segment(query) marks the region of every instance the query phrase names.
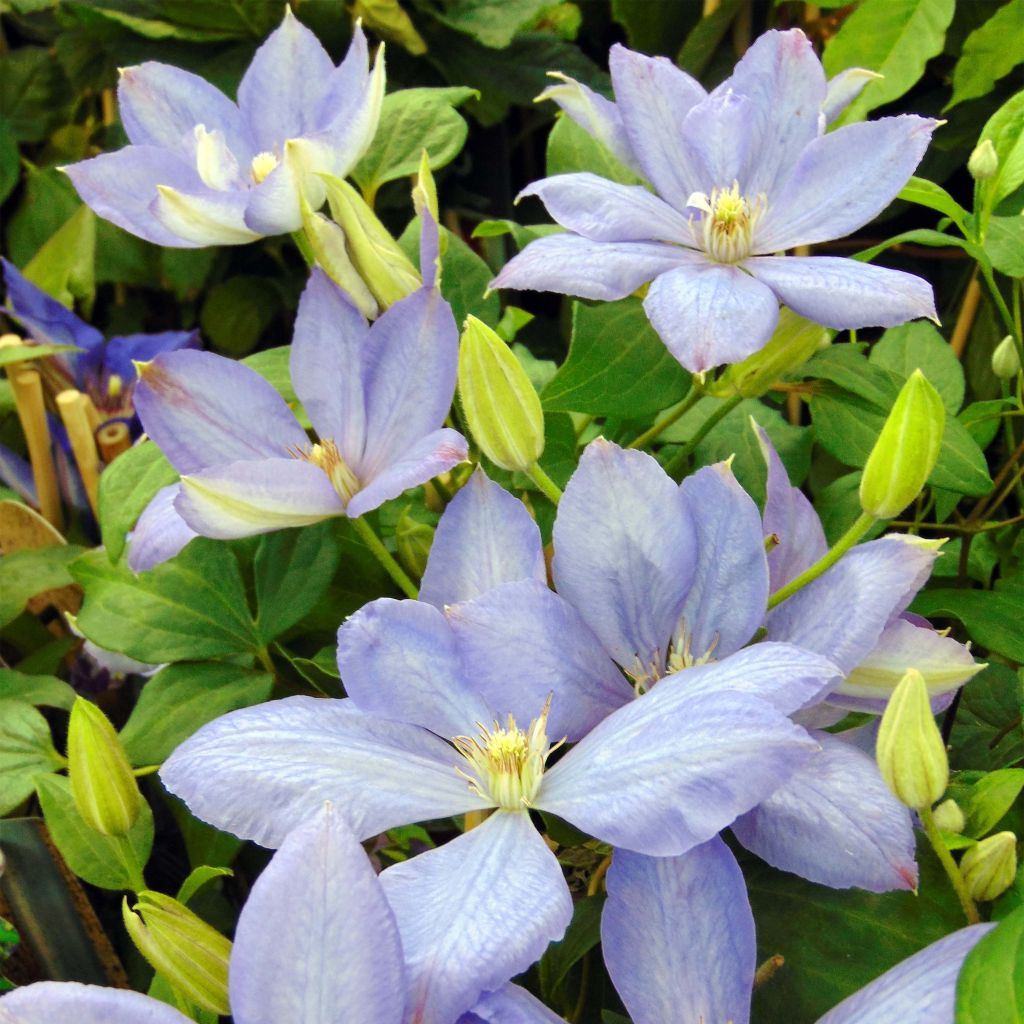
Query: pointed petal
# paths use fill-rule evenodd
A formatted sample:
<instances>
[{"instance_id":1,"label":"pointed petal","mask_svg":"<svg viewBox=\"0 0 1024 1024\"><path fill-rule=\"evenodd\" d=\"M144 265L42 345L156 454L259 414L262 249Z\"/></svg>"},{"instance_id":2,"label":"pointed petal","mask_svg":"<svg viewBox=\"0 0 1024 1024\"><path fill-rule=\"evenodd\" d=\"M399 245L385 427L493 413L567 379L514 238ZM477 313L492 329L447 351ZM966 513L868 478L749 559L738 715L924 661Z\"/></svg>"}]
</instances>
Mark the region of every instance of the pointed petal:
<instances>
[{"instance_id":1,"label":"pointed petal","mask_svg":"<svg viewBox=\"0 0 1024 1024\"><path fill-rule=\"evenodd\" d=\"M124 382L134 382L137 376L133 362L147 362L163 352L176 351L183 349L197 349L201 346L199 329L190 331L169 331L150 334L140 334L112 337L104 349L102 358L103 368L108 374L118 374Z\"/></svg>"},{"instance_id":2,"label":"pointed petal","mask_svg":"<svg viewBox=\"0 0 1024 1024\"><path fill-rule=\"evenodd\" d=\"M765 257L748 259L743 265L755 278L773 291L780 301L802 316L828 327L842 329L876 326L894 326L919 317L937 320L931 286L922 279L910 274L839 257Z\"/></svg>"},{"instance_id":3,"label":"pointed petal","mask_svg":"<svg viewBox=\"0 0 1024 1024\"><path fill-rule=\"evenodd\" d=\"M754 924L742 872L724 842L718 836L678 857L655 858L616 849L607 877L608 898L602 915L601 930L603 957L613 982L635 1024L664 1024L668 1021L747 1022L756 963ZM643 950L643 969L638 971L637 952Z\"/></svg>"},{"instance_id":4,"label":"pointed petal","mask_svg":"<svg viewBox=\"0 0 1024 1024\"><path fill-rule=\"evenodd\" d=\"M366 398L366 445L359 475L376 476L420 442L424 436L441 428L450 409L455 388L459 335L450 306L435 289L423 288L391 306L371 327L364 351L364 382Z\"/></svg>"},{"instance_id":5,"label":"pointed petal","mask_svg":"<svg viewBox=\"0 0 1024 1024\"><path fill-rule=\"evenodd\" d=\"M870 81L881 79L882 75L864 68L852 67L840 72L828 81L826 98L823 107L823 112L827 124L834 122L851 103L855 100Z\"/></svg>"},{"instance_id":6,"label":"pointed petal","mask_svg":"<svg viewBox=\"0 0 1024 1024\"><path fill-rule=\"evenodd\" d=\"M148 570L178 554L197 534L184 520L176 510L175 502L180 492L180 484L176 483L161 489L142 512L128 540L128 566L135 573Z\"/></svg>"},{"instance_id":7,"label":"pointed petal","mask_svg":"<svg viewBox=\"0 0 1024 1024\"><path fill-rule=\"evenodd\" d=\"M695 538L691 515L677 487L652 457L642 452L623 449L600 438L587 446L560 502L553 533L554 548L553 575L559 594L573 604L612 656L625 670L647 672L653 664L661 668L693 575L695 562Z\"/></svg>"},{"instance_id":8,"label":"pointed petal","mask_svg":"<svg viewBox=\"0 0 1024 1024\"><path fill-rule=\"evenodd\" d=\"M937 122L911 114L848 125L815 139L802 152L791 173L769 193L769 206L755 233L755 251L768 253L843 237L872 220L890 204L913 173L926 150Z\"/></svg>"},{"instance_id":9,"label":"pointed petal","mask_svg":"<svg viewBox=\"0 0 1024 1024\"><path fill-rule=\"evenodd\" d=\"M518 255L508 262L490 285L490 289L505 289L551 291L591 299L610 301L624 298L652 279L685 263L700 263L703 258L679 247L653 242L598 243L574 234L565 233L534 240Z\"/></svg>"},{"instance_id":10,"label":"pointed petal","mask_svg":"<svg viewBox=\"0 0 1024 1024\"><path fill-rule=\"evenodd\" d=\"M256 882L239 917L230 963L230 1002L234 1018L247 1024L318 1024L365 1020L380 1024L402 1024L405 1002L405 979L401 945L393 914L366 854L341 815L328 803L315 817L291 832Z\"/></svg>"},{"instance_id":11,"label":"pointed petal","mask_svg":"<svg viewBox=\"0 0 1024 1024\"><path fill-rule=\"evenodd\" d=\"M699 83L664 57L648 57L616 44L611 47L609 62L616 102L635 159L659 194L678 210L683 210L692 192L705 190L708 186L699 179L698 169L693 166L678 128L690 109L705 98L706 93Z\"/></svg>"},{"instance_id":12,"label":"pointed petal","mask_svg":"<svg viewBox=\"0 0 1024 1024\"><path fill-rule=\"evenodd\" d=\"M462 669L453 631L442 613L424 602L382 598L366 605L342 624L338 631L338 667L347 693L364 713L424 727L445 738L468 734L476 722L489 722L492 715L486 699L468 683L469 677Z\"/></svg>"},{"instance_id":13,"label":"pointed petal","mask_svg":"<svg viewBox=\"0 0 1024 1024\"><path fill-rule=\"evenodd\" d=\"M290 374L293 385L319 437L333 440L350 466L361 458L365 439L365 407L360 369L363 349L368 335L368 326L365 319L348 298L320 269L315 268L300 299L290 355Z\"/></svg>"},{"instance_id":14,"label":"pointed petal","mask_svg":"<svg viewBox=\"0 0 1024 1024\"><path fill-rule=\"evenodd\" d=\"M751 424L757 435L759 444L767 465L766 495L763 518L763 536L775 538L774 546L767 554L770 577L770 589L773 593L815 563L826 553L828 546L820 520L809 501L799 489L790 485L788 475L766 431L751 419Z\"/></svg>"},{"instance_id":15,"label":"pointed petal","mask_svg":"<svg viewBox=\"0 0 1024 1024\"><path fill-rule=\"evenodd\" d=\"M503 583L523 579L546 581L546 570L539 529L523 503L487 477L479 466L447 507L438 524L421 584L419 598L439 608L474 598Z\"/></svg>"},{"instance_id":16,"label":"pointed petal","mask_svg":"<svg viewBox=\"0 0 1024 1024\"><path fill-rule=\"evenodd\" d=\"M725 658L747 643L764 621L768 595L768 567L757 506L736 480L728 463L719 463L702 469L683 481L680 490L690 510L697 536L696 572L681 612L680 621L693 656L700 657L713 648L715 658Z\"/></svg>"},{"instance_id":17,"label":"pointed petal","mask_svg":"<svg viewBox=\"0 0 1024 1024\"><path fill-rule=\"evenodd\" d=\"M545 178L533 183L519 193L517 202L527 196L538 196L554 220L569 230L594 241L611 242L656 240L694 246L694 236L684 216L643 187L619 184L590 173L571 173Z\"/></svg>"},{"instance_id":18,"label":"pointed petal","mask_svg":"<svg viewBox=\"0 0 1024 1024\"><path fill-rule=\"evenodd\" d=\"M354 495L347 507L347 514L354 519L380 506L383 502L397 497L407 490L420 485L467 459L468 447L462 435L448 427L434 431L414 441L410 448L400 453L387 465L361 490Z\"/></svg>"},{"instance_id":19,"label":"pointed petal","mask_svg":"<svg viewBox=\"0 0 1024 1024\"><path fill-rule=\"evenodd\" d=\"M245 244L260 237L260 233L250 230L245 221L245 211L250 200L248 191L240 190L219 192L204 188L190 191L175 188L165 182L156 186L157 193L149 208L155 219L161 223L179 240L178 245L199 246Z\"/></svg>"},{"instance_id":20,"label":"pointed petal","mask_svg":"<svg viewBox=\"0 0 1024 1024\"><path fill-rule=\"evenodd\" d=\"M132 234L159 245L174 247L199 247L211 243L182 238L154 214L153 203L158 196L157 189L162 184L185 192L202 190L204 186L196 170L177 154L166 149L154 146L129 146L112 153L107 153L63 168L84 202L100 216Z\"/></svg>"},{"instance_id":21,"label":"pointed petal","mask_svg":"<svg viewBox=\"0 0 1024 1024\"><path fill-rule=\"evenodd\" d=\"M242 461L216 466L182 477L180 493L174 507L188 525L201 535L218 539L230 539L250 536L285 528L309 525L330 517L344 515L344 505L324 472L314 464L296 459L281 458L258 461Z\"/></svg>"},{"instance_id":22,"label":"pointed petal","mask_svg":"<svg viewBox=\"0 0 1024 1024\"><path fill-rule=\"evenodd\" d=\"M811 881L836 888L856 887L876 892L917 887L914 834L909 811L893 796L881 777L872 757L836 736L821 732L813 734L823 749L799 768L787 782L732 825L735 834L743 845L776 868L795 873Z\"/></svg>"},{"instance_id":23,"label":"pointed petal","mask_svg":"<svg viewBox=\"0 0 1024 1024\"><path fill-rule=\"evenodd\" d=\"M768 639L785 641L825 655L847 673L873 649L889 621L901 612L928 578L938 550L910 538L893 535L857 546L822 575L784 601L769 613L767 620Z\"/></svg>"},{"instance_id":24,"label":"pointed petal","mask_svg":"<svg viewBox=\"0 0 1024 1024\"><path fill-rule=\"evenodd\" d=\"M690 164L700 184L694 190L708 195L715 187L727 187L738 181L742 191L750 194L745 183L753 177L752 168L756 168L760 152L759 141L749 129L757 112L755 101L728 90L716 90L691 109L683 120L679 130Z\"/></svg>"},{"instance_id":25,"label":"pointed petal","mask_svg":"<svg viewBox=\"0 0 1024 1024\"><path fill-rule=\"evenodd\" d=\"M54 1024L59 1021L74 1021L78 1024L189 1024L190 1019L168 1005L137 992L71 982L57 982L45 981L18 988L0 998L0 1022L12 1024Z\"/></svg>"},{"instance_id":26,"label":"pointed petal","mask_svg":"<svg viewBox=\"0 0 1024 1024\"><path fill-rule=\"evenodd\" d=\"M649 319L673 356L686 368L694 372L703 372L717 365L739 361L759 350L770 338L778 319L778 301L769 288L734 266L711 264L705 260L700 265L681 267L655 278L643 304Z\"/></svg>"},{"instance_id":27,"label":"pointed petal","mask_svg":"<svg viewBox=\"0 0 1024 1024\"><path fill-rule=\"evenodd\" d=\"M331 800L361 840L392 827L486 807L454 771L458 757L448 744L423 729L362 714L351 701L297 696L230 713L204 726L174 752L160 771L162 783L199 817L221 829L272 848L280 846L287 834Z\"/></svg>"},{"instance_id":28,"label":"pointed petal","mask_svg":"<svg viewBox=\"0 0 1024 1024\"><path fill-rule=\"evenodd\" d=\"M772 792L819 748L815 740L759 698L736 692L702 694L682 703L667 698L672 688L660 683L653 691L623 707L604 720L544 775L535 806L556 814L604 842L652 856L675 856L705 842Z\"/></svg>"},{"instance_id":29,"label":"pointed petal","mask_svg":"<svg viewBox=\"0 0 1024 1024\"><path fill-rule=\"evenodd\" d=\"M290 447L305 448L309 440L282 397L263 377L237 361L206 352L186 350L158 355L143 370L134 393L135 407L146 433L154 440L179 472L192 473L213 466L247 459L282 458Z\"/></svg>"},{"instance_id":30,"label":"pointed petal","mask_svg":"<svg viewBox=\"0 0 1024 1024\"><path fill-rule=\"evenodd\" d=\"M959 930L934 943L896 966L825 1014L817 1024L876 1024L883 1021L898 1021L902 1024L932 1024L936 1022L953 1020L957 981L964 959L982 937L994 928L996 924L979 924Z\"/></svg>"},{"instance_id":31,"label":"pointed petal","mask_svg":"<svg viewBox=\"0 0 1024 1024\"><path fill-rule=\"evenodd\" d=\"M487 718L502 721L508 713L523 727L539 715L548 697L552 697L547 733L554 741L566 736L572 743L632 697L631 690L588 626L570 604L538 581L526 580L501 585L471 601L446 608L446 614L456 638L466 677L485 699L493 713Z\"/></svg>"},{"instance_id":32,"label":"pointed petal","mask_svg":"<svg viewBox=\"0 0 1024 1024\"><path fill-rule=\"evenodd\" d=\"M414 1024L449 1024L475 1003L482 993L493 991L537 960L550 942L561 938L572 916L572 903L560 866L525 813L497 811L483 824L446 845L384 870L380 880L397 919L410 977L410 1008Z\"/></svg>"},{"instance_id":33,"label":"pointed petal","mask_svg":"<svg viewBox=\"0 0 1024 1024\"><path fill-rule=\"evenodd\" d=\"M256 236L271 236L294 232L302 228L302 210L301 199L307 179L303 165L300 141L290 139L284 143L280 161L260 183L246 192L239 194L243 200L242 218L245 228ZM312 194L307 194L307 200L311 209L316 209L323 204L322 182Z\"/></svg>"},{"instance_id":34,"label":"pointed petal","mask_svg":"<svg viewBox=\"0 0 1024 1024\"><path fill-rule=\"evenodd\" d=\"M557 1015L527 991L516 984L508 983L496 991L485 995L473 1007L467 1018L460 1019L460 1024L535 1024L564 1024L564 1018Z\"/></svg>"},{"instance_id":35,"label":"pointed petal","mask_svg":"<svg viewBox=\"0 0 1024 1024\"><path fill-rule=\"evenodd\" d=\"M318 127L314 122L328 82L335 71L333 63L315 35L292 15L287 6L282 23L257 50L238 88L239 107L257 150L272 151L287 139L299 136Z\"/></svg>"}]
</instances>

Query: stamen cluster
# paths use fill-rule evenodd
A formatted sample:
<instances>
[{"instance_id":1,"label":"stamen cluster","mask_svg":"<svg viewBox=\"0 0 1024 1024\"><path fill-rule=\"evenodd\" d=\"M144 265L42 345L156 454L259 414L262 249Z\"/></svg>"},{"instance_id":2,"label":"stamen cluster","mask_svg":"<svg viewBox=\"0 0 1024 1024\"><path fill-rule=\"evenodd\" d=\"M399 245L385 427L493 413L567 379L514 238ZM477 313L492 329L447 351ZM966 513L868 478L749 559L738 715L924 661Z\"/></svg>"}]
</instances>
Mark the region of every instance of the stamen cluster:
<instances>
[{"instance_id":1,"label":"stamen cluster","mask_svg":"<svg viewBox=\"0 0 1024 1024\"><path fill-rule=\"evenodd\" d=\"M311 445L306 449L289 449L290 454L311 463L321 469L328 477L335 490L346 504L362 486L356 475L346 462L334 441L328 439Z\"/></svg>"},{"instance_id":2,"label":"stamen cluster","mask_svg":"<svg viewBox=\"0 0 1024 1024\"><path fill-rule=\"evenodd\" d=\"M738 181L734 181L730 188L714 188L709 197L706 193L696 192L689 197L687 205L702 211L703 215L698 223L690 222L695 241L714 261L733 265L751 256L753 233L756 225L767 209L766 197L763 193L749 199L740 193Z\"/></svg>"}]
</instances>

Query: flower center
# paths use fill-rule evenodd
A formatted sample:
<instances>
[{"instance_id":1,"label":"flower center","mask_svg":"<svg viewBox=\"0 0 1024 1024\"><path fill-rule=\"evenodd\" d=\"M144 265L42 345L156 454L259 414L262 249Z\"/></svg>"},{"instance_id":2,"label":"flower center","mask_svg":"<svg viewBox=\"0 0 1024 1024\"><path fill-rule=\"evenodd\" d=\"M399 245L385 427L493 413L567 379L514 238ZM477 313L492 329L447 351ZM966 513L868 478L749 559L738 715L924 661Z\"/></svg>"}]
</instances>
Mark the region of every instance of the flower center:
<instances>
[{"instance_id":1,"label":"flower center","mask_svg":"<svg viewBox=\"0 0 1024 1024\"><path fill-rule=\"evenodd\" d=\"M279 159L275 154L269 151L262 151L252 158L250 169L251 177L256 184L262 183L265 179L279 164Z\"/></svg>"},{"instance_id":2,"label":"flower center","mask_svg":"<svg viewBox=\"0 0 1024 1024\"><path fill-rule=\"evenodd\" d=\"M453 739L454 748L467 760L471 773L457 767L456 772L469 782L470 788L485 800L493 801L500 809L523 810L529 808L539 789L547 758L565 741L550 745L545 731L551 703L550 695L540 715L532 721L526 731L519 728L510 713L505 728L495 719L490 729L477 722L479 732L476 737L458 736Z\"/></svg>"},{"instance_id":3,"label":"flower center","mask_svg":"<svg viewBox=\"0 0 1024 1024\"><path fill-rule=\"evenodd\" d=\"M669 644L663 663L660 663L660 656L651 658L646 662L639 656L635 657L632 667L626 672L633 682L635 696L640 696L652 688L660 679L688 668L704 665L714 660L713 655L719 641L717 634L708 649L703 652L695 652L692 647L692 635L687 626L685 619L681 619Z\"/></svg>"},{"instance_id":4,"label":"flower center","mask_svg":"<svg viewBox=\"0 0 1024 1024\"><path fill-rule=\"evenodd\" d=\"M730 189L714 188L709 197L706 193L694 192L688 199L687 206L700 210L703 214L698 223L690 222L696 245L704 248L705 252L715 261L730 264L739 262L751 255L753 230L767 208L766 198L763 193L750 199L740 194L738 182L734 181Z\"/></svg>"},{"instance_id":5,"label":"flower center","mask_svg":"<svg viewBox=\"0 0 1024 1024\"><path fill-rule=\"evenodd\" d=\"M359 479L343 458L335 443L330 440L323 440L304 449L292 448L288 451L292 456L311 463L321 469L328 477L335 490L346 504L362 487Z\"/></svg>"}]
</instances>

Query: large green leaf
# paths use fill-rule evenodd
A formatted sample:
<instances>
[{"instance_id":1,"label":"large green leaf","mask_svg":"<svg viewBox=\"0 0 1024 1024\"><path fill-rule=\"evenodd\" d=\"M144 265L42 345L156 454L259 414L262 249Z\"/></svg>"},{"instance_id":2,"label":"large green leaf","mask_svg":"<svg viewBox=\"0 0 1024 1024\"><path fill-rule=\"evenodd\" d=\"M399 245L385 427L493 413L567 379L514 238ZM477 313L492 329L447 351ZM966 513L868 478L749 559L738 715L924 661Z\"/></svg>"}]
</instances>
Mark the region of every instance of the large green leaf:
<instances>
[{"instance_id":1,"label":"large green leaf","mask_svg":"<svg viewBox=\"0 0 1024 1024\"><path fill-rule=\"evenodd\" d=\"M961 54L953 71L953 95L946 109L966 100L982 96L989 92L996 82L1024 60L1024 0L1011 0L998 9L992 17L968 35L962 47Z\"/></svg>"},{"instance_id":2,"label":"large green leaf","mask_svg":"<svg viewBox=\"0 0 1024 1024\"><path fill-rule=\"evenodd\" d=\"M204 336L217 351L236 358L252 352L263 333L282 307L282 296L272 281L264 277L249 275L240 275L219 283L209 291L201 309L200 322Z\"/></svg>"},{"instance_id":3,"label":"large green leaf","mask_svg":"<svg viewBox=\"0 0 1024 1024\"><path fill-rule=\"evenodd\" d=\"M1024 768L1004 768L986 774L973 785L963 806L967 821L964 833L975 838L984 837L994 828L1013 805L1024 786Z\"/></svg>"},{"instance_id":4,"label":"large green leaf","mask_svg":"<svg viewBox=\"0 0 1024 1024\"><path fill-rule=\"evenodd\" d=\"M928 617L939 616L956 618L964 624L973 639L987 649L1018 662L1024 662L1024 635L1021 631L1021 614L1022 604L1020 592L1011 592L956 589L938 589L921 592L914 601L913 610Z\"/></svg>"},{"instance_id":5,"label":"large green leaf","mask_svg":"<svg viewBox=\"0 0 1024 1024\"><path fill-rule=\"evenodd\" d=\"M23 46L0 54L0 113L18 142L41 142L54 126L62 122L66 115L65 104L70 98L67 82L59 65L47 48Z\"/></svg>"},{"instance_id":6,"label":"large green leaf","mask_svg":"<svg viewBox=\"0 0 1024 1024\"><path fill-rule=\"evenodd\" d=\"M957 981L955 1024L1020 1024L1024 1019L1024 907L1020 907L1000 922L996 929L984 937L967 956Z\"/></svg>"},{"instance_id":7,"label":"large green leaf","mask_svg":"<svg viewBox=\"0 0 1024 1024\"><path fill-rule=\"evenodd\" d=\"M70 545L55 544L44 547L13 552L0 558L0 627L7 625L23 611L28 601L36 595L52 589L67 586L75 582L67 565L81 554L82 548Z\"/></svg>"},{"instance_id":8,"label":"large green leaf","mask_svg":"<svg viewBox=\"0 0 1024 1024\"><path fill-rule=\"evenodd\" d=\"M921 369L942 399L948 413L952 415L959 410L964 398L965 386L963 367L939 331L929 321L919 320L889 329L872 348L869 357L871 363L889 370L906 379L917 369Z\"/></svg>"},{"instance_id":9,"label":"large green leaf","mask_svg":"<svg viewBox=\"0 0 1024 1024\"><path fill-rule=\"evenodd\" d=\"M41 713L29 703L0 699L0 815L9 813L33 792L38 775L55 772L62 765L62 759L54 748L48 723Z\"/></svg>"},{"instance_id":10,"label":"large green leaf","mask_svg":"<svg viewBox=\"0 0 1024 1024\"><path fill-rule=\"evenodd\" d=\"M992 770L1012 765L1024 758L1024 728L1021 723L1021 714L1024 709L1024 677L1005 665L996 663L990 665L971 681L963 690L951 737L951 763L955 768Z\"/></svg>"},{"instance_id":11,"label":"large green leaf","mask_svg":"<svg viewBox=\"0 0 1024 1024\"><path fill-rule=\"evenodd\" d=\"M52 675L28 674L24 672L6 668L0 668L0 701L15 700L34 705L40 705L70 710L76 696L74 689L68 684Z\"/></svg>"},{"instance_id":12,"label":"large green leaf","mask_svg":"<svg viewBox=\"0 0 1024 1024\"><path fill-rule=\"evenodd\" d=\"M294 406L298 400L291 381L289 363L291 346L279 346L254 353L241 361L261 375L278 391L288 404Z\"/></svg>"},{"instance_id":13,"label":"large green leaf","mask_svg":"<svg viewBox=\"0 0 1024 1024\"><path fill-rule=\"evenodd\" d=\"M548 175L582 172L590 172L611 180L628 185L642 184L643 179L623 163L605 146L567 116L560 114L548 138L546 154L546 171Z\"/></svg>"},{"instance_id":14,"label":"large green leaf","mask_svg":"<svg viewBox=\"0 0 1024 1024\"><path fill-rule=\"evenodd\" d=\"M76 299L83 302L87 310L91 307L95 291L96 217L90 208L83 205L47 240L23 269L24 276L39 288L70 308Z\"/></svg>"},{"instance_id":15,"label":"large green leaf","mask_svg":"<svg viewBox=\"0 0 1024 1024\"><path fill-rule=\"evenodd\" d=\"M1010 98L988 121L983 128L978 141L991 140L998 157L997 174L979 183L984 207L991 210L1024 183L1024 89Z\"/></svg>"},{"instance_id":16,"label":"large green leaf","mask_svg":"<svg viewBox=\"0 0 1024 1024\"><path fill-rule=\"evenodd\" d=\"M550 0L502 0L501 4L490 0L448 0L441 10L434 10L435 16L448 26L473 37L486 47L505 48L511 43L518 29L530 22L546 7L550 5Z\"/></svg>"}]
</instances>

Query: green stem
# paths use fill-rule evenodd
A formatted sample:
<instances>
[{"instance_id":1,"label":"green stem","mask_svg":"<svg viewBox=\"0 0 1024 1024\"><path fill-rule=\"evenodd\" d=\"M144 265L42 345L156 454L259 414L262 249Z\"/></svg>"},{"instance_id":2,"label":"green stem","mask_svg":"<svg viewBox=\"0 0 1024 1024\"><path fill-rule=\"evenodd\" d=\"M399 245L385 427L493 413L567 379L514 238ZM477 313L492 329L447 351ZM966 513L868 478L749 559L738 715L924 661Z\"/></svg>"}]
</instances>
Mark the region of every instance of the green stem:
<instances>
[{"instance_id":1,"label":"green stem","mask_svg":"<svg viewBox=\"0 0 1024 1024\"><path fill-rule=\"evenodd\" d=\"M827 571L866 534L876 521L872 516L862 513L850 528L822 558L771 596L768 601L768 609L773 608Z\"/></svg>"},{"instance_id":2,"label":"green stem","mask_svg":"<svg viewBox=\"0 0 1024 1024\"><path fill-rule=\"evenodd\" d=\"M561 500L562 492L558 486L539 465L538 462L524 472L536 483L538 487L553 504L557 506Z\"/></svg>"},{"instance_id":3,"label":"green stem","mask_svg":"<svg viewBox=\"0 0 1024 1024\"><path fill-rule=\"evenodd\" d=\"M349 520L357 533L388 573L399 588L408 597L415 600L418 596L418 589L370 526L362 517Z\"/></svg>"},{"instance_id":4,"label":"green stem","mask_svg":"<svg viewBox=\"0 0 1024 1024\"><path fill-rule=\"evenodd\" d=\"M945 871L958 897L969 924L978 924L981 919L975 903L968 890L958 867L947 847L935 822L931 808L925 806L918 811L925 833L930 843Z\"/></svg>"},{"instance_id":5,"label":"green stem","mask_svg":"<svg viewBox=\"0 0 1024 1024\"><path fill-rule=\"evenodd\" d=\"M677 407L661 420L630 442L626 447L632 449L644 447L660 435L663 431L683 417L689 410L693 408L702 396L703 392L695 383L689 392Z\"/></svg>"},{"instance_id":6,"label":"green stem","mask_svg":"<svg viewBox=\"0 0 1024 1024\"><path fill-rule=\"evenodd\" d=\"M1014 343L1023 364L1024 362L1024 342L994 278L991 270L983 264L978 263L992 298L1007 331L1014 338Z\"/></svg>"},{"instance_id":7,"label":"green stem","mask_svg":"<svg viewBox=\"0 0 1024 1024\"><path fill-rule=\"evenodd\" d=\"M115 845L120 860L125 868L129 878L129 888L136 893L142 892L148 888L139 859L135 850L127 836L117 836Z\"/></svg>"},{"instance_id":8,"label":"green stem","mask_svg":"<svg viewBox=\"0 0 1024 1024\"><path fill-rule=\"evenodd\" d=\"M596 418L596 415L583 415L580 419L578 424L575 429L575 437L577 444L589 426L593 423Z\"/></svg>"},{"instance_id":9,"label":"green stem","mask_svg":"<svg viewBox=\"0 0 1024 1024\"><path fill-rule=\"evenodd\" d=\"M315 267L316 261L312 247L306 235L304 230L299 230L292 233L292 237L300 251L309 268Z\"/></svg>"},{"instance_id":10,"label":"green stem","mask_svg":"<svg viewBox=\"0 0 1024 1024\"><path fill-rule=\"evenodd\" d=\"M689 458L697 447L716 425L743 401L742 395L735 395L723 401L721 405L703 422L694 435L672 458L664 467L669 476L673 476L684 467Z\"/></svg>"},{"instance_id":11,"label":"green stem","mask_svg":"<svg viewBox=\"0 0 1024 1024\"><path fill-rule=\"evenodd\" d=\"M268 649L265 645L256 651L256 655L257 659L267 672L272 676L276 678L277 673Z\"/></svg>"}]
</instances>

